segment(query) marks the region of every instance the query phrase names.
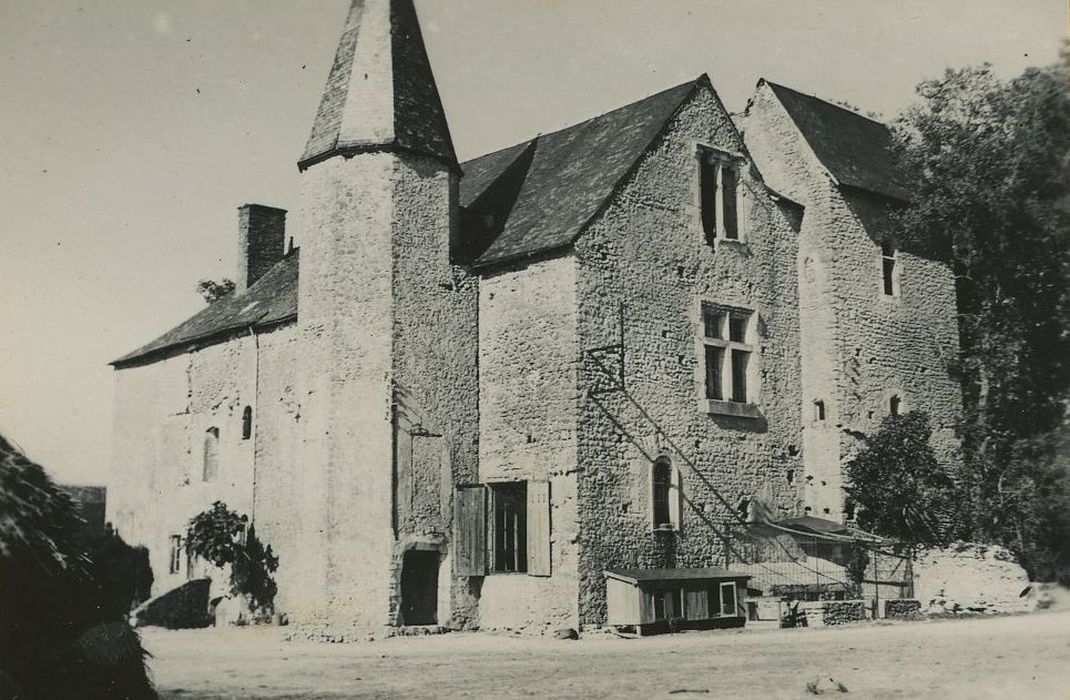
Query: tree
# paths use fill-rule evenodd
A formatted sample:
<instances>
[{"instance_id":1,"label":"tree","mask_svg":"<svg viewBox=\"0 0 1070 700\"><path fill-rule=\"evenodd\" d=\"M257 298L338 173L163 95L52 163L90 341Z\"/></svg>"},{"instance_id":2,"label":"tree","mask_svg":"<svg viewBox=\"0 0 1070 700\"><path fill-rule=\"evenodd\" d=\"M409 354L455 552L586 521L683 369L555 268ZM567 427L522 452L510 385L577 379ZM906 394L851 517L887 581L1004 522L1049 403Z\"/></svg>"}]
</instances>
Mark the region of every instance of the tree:
<instances>
[{"instance_id":1,"label":"tree","mask_svg":"<svg viewBox=\"0 0 1070 700\"><path fill-rule=\"evenodd\" d=\"M0 435L0 605L0 698L156 698L144 664L146 655L136 631L128 626L129 598L126 586L112 587L91 558L97 549L87 548L79 534L80 520L71 498L58 488L44 471Z\"/></svg>"},{"instance_id":2,"label":"tree","mask_svg":"<svg viewBox=\"0 0 1070 700\"><path fill-rule=\"evenodd\" d=\"M274 556L270 546L266 547L257 539L254 527L247 527L248 517L231 510L222 502L216 501L206 510L191 519L187 530L187 550L190 554L198 556L218 567L230 566L231 594L244 596L253 612L266 616L273 612L273 604L277 587L271 575L278 569L278 558Z\"/></svg>"},{"instance_id":3,"label":"tree","mask_svg":"<svg viewBox=\"0 0 1070 700\"><path fill-rule=\"evenodd\" d=\"M207 304L211 304L233 293L236 287L234 282L228 278L223 278L219 281L204 279L199 282L196 289L198 293L203 297Z\"/></svg>"},{"instance_id":4,"label":"tree","mask_svg":"<svg viewBox=\"0 0 1070 700\"><path fill-rule=\"evenodd\" d=\"M944 255L954 268L960 317L961 375L965 408L962 430L964 461L962 480L968 488L973 535L1009 546L1033 576L1043 575L1041 563L1060 560L1046 533L1065 526L1070 509L1054 506L1068 503L1065 455L1062 463L1053 455L1067 426L1070 365L1070 101L1064 52L1062 64L1030 69L1008 83L998 80L988 65L947 71L942 78L919 84L920 103L905 112L896 125L897 154L905 176L914 184L912 203L898 216L897 229L902 245L929 249Z\"/></svg>"},{"instance_id":5,"label":"tree","mask_svg":"<svg viewBox=\"0 0 1070 700\"><path fill-rule=\"evenodd\" d=\"M862 529L911 544L939 544L947 541L955 533L956 515L956 485L951 476L940 466L930 445L931 430L928 417L924 412L912 411L901 416L889 416L884 419L878 432L864 439L863 450L846 466L847 492L858 506L857 522Z\"/></svg>"}]
</instances>

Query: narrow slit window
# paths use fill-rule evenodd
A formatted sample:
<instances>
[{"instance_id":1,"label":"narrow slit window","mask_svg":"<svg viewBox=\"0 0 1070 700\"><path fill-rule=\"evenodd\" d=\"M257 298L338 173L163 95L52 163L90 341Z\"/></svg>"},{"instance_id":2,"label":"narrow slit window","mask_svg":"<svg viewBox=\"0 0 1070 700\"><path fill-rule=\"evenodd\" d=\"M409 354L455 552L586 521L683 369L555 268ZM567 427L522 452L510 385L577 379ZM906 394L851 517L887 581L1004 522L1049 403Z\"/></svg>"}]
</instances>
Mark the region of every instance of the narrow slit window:
<instances>
[{"instance_id":1,"label":"narrow slit window","mask_svg":"<svg viewBox=\"0 0 1070 700\"><path fill-rule=\"evenodd\" d=\"M738 174L734 166L724 165L721 169L724 238L731 240L739 240L737 213L738 209L737 204Z\"/></svg>"},{"instance_id":2,"label":"narrow slit window","mask_svg":"<svg viewBox=\"0 0 1070 700\"><path fill-rule=\"evenodd\" d=\"M204 481L209 481L215 478L218 472L219 464L219 429L216 427L211 427L205 432L203 450L203 468L202 477Z\"/></svg>"},{"instance_id":3,"label":"narrow slit window","mask_svg":"<svg viewBox=\"0 0 1070 700\"><path fill-rule=\"evenodd\" d=\"M822 423L825 419L825 404L823 400L814 400L814 420Z\"/></svg>"},{"instance_id":4,"label":"narrow slit window","mask_svg":"<svg viewBox=\"0 0 1070 700\"><path fill-rule=\"evenodd\" d=\"M700 203L703 231L708 244L713 245L717 236L717 215L718 163L708 153L700 152Z\"/></svg>"},{"instance_id":5,"label":"narrow slit window","mask_svg":"<svg viewBox=\"0 0 1070 700\"><path fill-rule=\"evenodd\" d=\"M180 572L181 567L182 537L179 535L172 535L170 538L169 565L169 574L176 574Z\"/></svg>"},{"instance_id":6,"label":"narrow slit window","mask_svg":"<svg viewBox=\"0 0 1070 700\"><path fill-rule=\"evenodd\" d=\"M889 241L882 243L882 259L883 291L886 296L894 296L896 293L895 277L896 273L896 251L893 245Z\"/></svg>"},{"instance_id":7,"label":"narrow slit window","mask_svg":"<svg viewBox=\"0 0 1070 700\"><path fill-rule=\"evenodd\" d=\"M672 474L671 464L666 459L660 459L653 464L652 482L653 518L655 528L671 527L670 497Z\"/></svg>"},{"instance_id":8,"label":"narrow slit window","mask_svg":"<svg viewBox=\"0 0 1070 700\"><path fill-rule=\"evenodd\" d=\"M252 427L253 415L251 406L245 406L242 416L242 439L247 440L251 438L252 432Z\"/></svg>"},{"instance_id":9,"label":"narrow slit window","mask_svg":"<svg viewBox=\"0 0 1070 700\"><path fill-rule=\"evenodd\" d=\"M899 396L895 395L890 398L889 403L889 411L891 416L897 416L900 414L901 404L901 400Z\"/></svg>"}]
</instances>

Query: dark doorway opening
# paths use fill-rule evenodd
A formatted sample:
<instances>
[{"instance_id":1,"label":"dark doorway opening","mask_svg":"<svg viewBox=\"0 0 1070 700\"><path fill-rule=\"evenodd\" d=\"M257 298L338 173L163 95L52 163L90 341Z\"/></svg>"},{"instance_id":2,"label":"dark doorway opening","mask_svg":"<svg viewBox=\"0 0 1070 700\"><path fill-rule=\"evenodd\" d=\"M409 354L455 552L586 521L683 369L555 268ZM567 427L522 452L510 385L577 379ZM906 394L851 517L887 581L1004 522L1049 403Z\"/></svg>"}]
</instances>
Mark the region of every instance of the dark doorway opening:
<instances>
[{"instance_id":1,"label":"dark doorway opening","mask_svg":"<svg viewBox=\"0 0 1070 700\"><path fill-rule=\"evenodd\" d=\"M410 550L404 553L401 581L401 625L437 625L438 580L440 556L437 551Z\"/></svg>"}]
</instances>

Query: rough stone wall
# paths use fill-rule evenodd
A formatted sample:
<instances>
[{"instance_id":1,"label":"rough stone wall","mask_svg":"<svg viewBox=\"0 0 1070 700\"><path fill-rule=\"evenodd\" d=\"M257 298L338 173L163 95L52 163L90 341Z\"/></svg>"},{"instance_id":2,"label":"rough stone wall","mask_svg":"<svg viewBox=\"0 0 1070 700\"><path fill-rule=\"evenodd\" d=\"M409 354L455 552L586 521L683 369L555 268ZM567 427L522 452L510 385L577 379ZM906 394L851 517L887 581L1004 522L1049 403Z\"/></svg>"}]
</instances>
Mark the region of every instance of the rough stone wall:
<instances>
[{"instance_id":1,"label":"rough stone wall","mask_svg":"<svg viewBox=\"0 0 1070 700\"><path fill-rule=\"evenodd\" d=\"M551 577L537 577L520 574L490 574L481 582L480 625L485 628L575 627L577 623L577 539L579 530L576 497L576 444L578 409L578 331L577 264L573 256L565 256L483 276L479 290L479 337L480 399L479 482L542 480L550 481L551 519Z\"/></svg>"},{"instance_id":2,"label":"rough stone wall","mask_svg":"<svg viewBox=\"0 0 1070 700\"><path fill-rule=\"evenodd\" d=\"M305 474L301 498L303 564L312 580L291 618L300 624L345 637L386 632L398 621L399 577L405 548L430 545L443 555L440 579L450 580L448 555L449 505L441 495L452 495L453 470L474 475L476 410L475 282L450 264L448 245L456 204L456 187L447 168L432 161L386 153L369 153L350 158L336 157L310 167L303 175L302 213L305 226L299 293L301 358L299 386L302 430L301 464ZM440 587L439 617L469 618L474 605L464 579ZM439 508L398 499L399 477L439 486ZM418 449L411 440L432 441ZM408 460L398 459L409 446ZM404 471L395 474L395 461Z\"/></svg>"},{"instance_id":3,"label":"rough stone wall","mask_svg":"<svg viewBox=\"0 0 1070 700\"><path fill-rule=\"evenodd\" d=\"M806 500L811 514L836 520L843 517L842 466L858 452L860 435L873 433L888 413L891 395L902 398L901 412L919 408L930 414L934 433L932 444L942 464L956 463L958 446L954 431L962 409L959 388L947 369L959 352L953 278L948 265L910 250L898 252L899 295L891 297L882 294L881 245L887 224L888 204L881 197L839 187L832 181L770 89L763 84L752 99L743 122L748 148L771 186L806 206L799 242L799 280L804 418L804 457L807 487ZM816 420L814 401L825 402L825 421Z\"/></svg>"},{"instance_id":4,"label":"rough stone wall","mask_svg":"<svg viewBox=\"0 0 1070 700\"><path fill-rule=\"evenodd\" d=\"M389 624L390 569L392 560L392 477L393 449L391 407L392 265L390 240L394 210L393 173L395 156L387 153L371 153L348 159L335 157L303 171L300 210L303 225L298 300L300 358L298 376L301 445L298 452L303 476L295 503L302 515L298 546L305 582L289 613L293 623L317 633L348 636L371 633Z\"/></svg>"},{"instance_id":5,"label":"rough stone wall","mask_svg":"<svg viewBox=\"0 0 1070 700\"><path fill-rule=\"evenodd\" d=\"M299 409L296 390L297 366L300 357L296 324L289 323L258 334L259 354L257 397L253 417L253 435L255 458L253 473L254 486L252 516L258 538L272 548L281 563L275 577L278 588L275 602L277 611L289 611L292 594L303 587L305 572L299 566L300 557L297 540L302 514L294 506L295 496L300 490L303 477L298 450Z\"/></svg>"},{"instance_id":6,"label":"rough stone wall","mask_svg":"<svg viewBox=\"0 0 1070 700\"><path fill-rule=\"evenodd\" d=\"M260 407L266 401L261 370L264 366L284 384L294 371L290 358L280 356L294 330L285 326L270 334L280 341L258 349L261 337L241 334L229 340L142 365L116 370L115 421L112 468L108 504L108 518L128 543L147 546L154 575L153 596L186 582L188 573L184 554L180 573L169 574L170 535L184 535L189 518L220 499L231 508L251 516L263 540L285 552L285 547L267 521L259 524L254 503L254 465L258 436L283 433L293 421L288 415ZM219 471L211 481L203 480L204 438L210 427L219 429ZM242 440L242 415L245 405L254 407L254 438ZM258 473L263 481L269 481L276 475L272 469Z\"/></svg>"},{"instance_id":7,"label":"rough stone wall","mask_svg":"<svg viewBox=\"0 0 1070 700\"><path fill-rule=\"evenodd\" d=\"M663 139L650 151L604 213L579 240L579 334L582 349L615 344L620 336L619 309L623 302L624 390L583 399L578 436L581 548L579 606L582 625L602 624L606 618L604 569L616 567L692 567L724 564L724 540L741 499L763 495L780 513L793 513L799 495L787 472L800 469L800 394L795 235L781 211L771 202L754 169L745 169L742 182L744 234L742 242L720 241L714 250L705 242L699 209L697 145L702 144L737 153L743 150L730 119L711 90L703 89L680 110ZM701 343L701 301L748 308L757 316L756 378L760 379L759 418L712 415L705 411ZM650 497L650 465L661 454L669 457L679 476L680 529L668 532L653 531ZM605 372L588 360L579 379L582 391L605 384Z\"/></svg>"},{"instance_id":8,"label":"rough stone wall","mask_svg":"<svg viewBox=\"0 0 1070 700\"><path fill-rule=\"evenodd\" d=\"M477 599L469 592L467 577L453 577L449 543L452 525L454 483L471 483L477 478L478 434L477 279L450 262L451 229L458 225L456 177L435 160L402 155L398 159L394 170L396 210L393 232L393 374L396 408L395 417L396 470L395 525L398 541L393 552L394 584L391 595L391 618L396 622L400 595L400 576L404 552L411 547L434 545L442 556L439 573L439 623L466 627L476 616Z\"/></svg>"}]
</instances>

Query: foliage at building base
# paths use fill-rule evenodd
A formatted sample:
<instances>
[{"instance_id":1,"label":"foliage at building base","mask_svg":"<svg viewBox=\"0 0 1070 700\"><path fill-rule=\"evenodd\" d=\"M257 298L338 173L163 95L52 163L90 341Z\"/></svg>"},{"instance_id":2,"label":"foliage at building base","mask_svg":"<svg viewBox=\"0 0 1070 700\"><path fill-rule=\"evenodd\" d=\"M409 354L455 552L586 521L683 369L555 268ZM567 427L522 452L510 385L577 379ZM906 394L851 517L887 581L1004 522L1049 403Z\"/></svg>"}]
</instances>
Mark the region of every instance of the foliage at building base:
<instances>
[{"instance_id":1,"label":"foliage at building base","mask_svg":"<svg viewBox=\"0 0 1070 700\"><path fill-rule=\"evenodd\" d=\"M266 546L257 538L254 527L249 525L247 516L232 511L222 502L216 501L211 507L191 518L187 532L187 551L218 567L229 567L232 595L244 597L255 617L268 617L274 611L274 599L278 589L272 575L278 568L279 563L270 546Z\"/></svg>"}]
</instances>

